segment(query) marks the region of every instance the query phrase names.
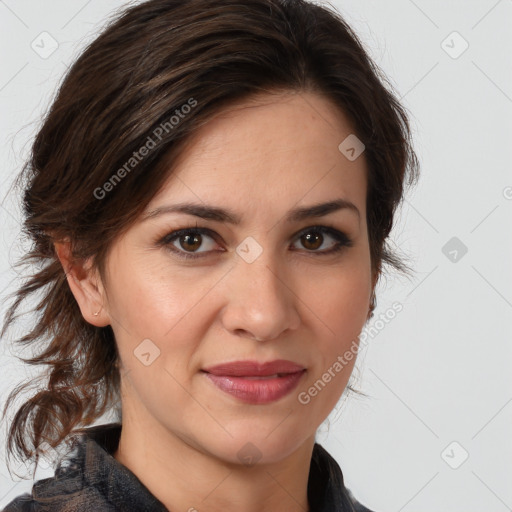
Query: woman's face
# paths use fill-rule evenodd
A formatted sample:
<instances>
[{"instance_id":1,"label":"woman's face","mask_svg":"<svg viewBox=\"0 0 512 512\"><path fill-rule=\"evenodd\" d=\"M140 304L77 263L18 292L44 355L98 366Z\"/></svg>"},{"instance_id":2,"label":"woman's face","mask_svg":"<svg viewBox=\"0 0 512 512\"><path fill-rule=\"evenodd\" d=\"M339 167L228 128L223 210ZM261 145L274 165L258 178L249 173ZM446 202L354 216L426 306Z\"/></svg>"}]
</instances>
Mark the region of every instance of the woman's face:
<instances>
[{"instance_id":1,"label":"woman's face","mask_svg":"<svg viewBox=\"0 0 512 512\"><path fill-rule=\"evenodd\" d=\"M349 379L355 359L343 356L348 351L355 355L358 336L367 318L372 286L371 266L366 220L366 168L364 153L354 160L337 148L353 131L346 117L320 96L302 93L259 97L260 102L243 102L202 127L178 162L175 172L149 205L144 216L114 243L107 262L106 289L109 297L104 306L114 332L121 360L123 419L135 423L140 432L167 433L202 452L238 464L247 450L255 450L263 463L280 460L313 436L316 430L337 403ZM283 359L294 363L305 371L276 378L256 377L251 368L227 369L219 369L217 378L203 371L216 365L246 360L262 363ZM342 200L342 207L307 215L298 214L305 208ZM186 203L196 205L196 215L170 210ZM205 218L198 214L216 209ZM226 221L227 213L238 222ZM280 372L272 367L266 374ZM246 448L248 441L257 448Z\"/></svg>"}]
</instances>

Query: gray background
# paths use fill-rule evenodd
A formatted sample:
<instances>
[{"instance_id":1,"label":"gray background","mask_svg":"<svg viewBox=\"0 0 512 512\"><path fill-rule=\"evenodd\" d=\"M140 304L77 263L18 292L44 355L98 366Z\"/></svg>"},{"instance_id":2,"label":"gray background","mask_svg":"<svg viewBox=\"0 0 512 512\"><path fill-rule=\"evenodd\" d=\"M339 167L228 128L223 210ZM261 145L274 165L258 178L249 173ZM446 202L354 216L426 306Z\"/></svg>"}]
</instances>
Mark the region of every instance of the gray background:
<instances>
[{"instance_id":1,"label":"gray background","mask_svg":"<svg viewBox=\"0 0 512 512\"><path fill-rule=\"evenodd\" d=\"M339 0L332 3L359 34L369 52L391 80L411 116L416 148L421 161L422 178L403 206L392 239L416 269L413 280L390 275L380 288L373 324L398 301L404 308L391 322L377 325L360 353L355 372L358 387L371 397L342 400L317 437L341 464L347 485L359 500L376 511L473 511L500 512L512 509L512 384L511 380L512 260L512 175L511 171L512 113L512 0L435 1L431 0ZM86 43L93 39L109 14L125 2L110 0L69 1L0 0L0 200L0 299L14 290L16 274L12 266L24 249L17 237L21 218L19 199L8 190L28 151L30 141L62 75ZM0 344L0 405L4 404L7 393L24 375L33 375L13 358L6 340ZM5 464L5 425L1 425L0 450L0 507L31 487L32 480L11 479ZM48 32L59 45L51 55L40 55L53 49L49 37L40 33ZM53 475L48 465L36 473L36 479ZM1 314L7 308L1 300Z\"/></svg>"}]
</instances>

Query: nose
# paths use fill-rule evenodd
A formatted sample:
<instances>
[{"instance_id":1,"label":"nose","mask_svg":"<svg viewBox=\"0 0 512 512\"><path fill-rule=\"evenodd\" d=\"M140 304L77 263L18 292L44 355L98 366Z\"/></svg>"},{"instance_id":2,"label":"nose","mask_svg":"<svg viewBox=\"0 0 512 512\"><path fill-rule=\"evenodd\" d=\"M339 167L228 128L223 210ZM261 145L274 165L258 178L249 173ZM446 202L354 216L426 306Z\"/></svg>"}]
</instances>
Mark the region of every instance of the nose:
<instances>
[{"instance_id":1,"label":"nose","mask_svg":"<svg viewBox=\"0 0 512 512\"><path fill-rule=\"evenodd\" d=\"M241 260L237 261L227 277L226 287L228 299L222 311L222 322L225 329L234 335L261 341L277 339L287 331L295 331L300 324L300 317L297 308L300 301L294 290L294 280L291 274L271 261L271 257L264 257L265 251L257 260L251 263Z\"/></svg>"}]
</instances>

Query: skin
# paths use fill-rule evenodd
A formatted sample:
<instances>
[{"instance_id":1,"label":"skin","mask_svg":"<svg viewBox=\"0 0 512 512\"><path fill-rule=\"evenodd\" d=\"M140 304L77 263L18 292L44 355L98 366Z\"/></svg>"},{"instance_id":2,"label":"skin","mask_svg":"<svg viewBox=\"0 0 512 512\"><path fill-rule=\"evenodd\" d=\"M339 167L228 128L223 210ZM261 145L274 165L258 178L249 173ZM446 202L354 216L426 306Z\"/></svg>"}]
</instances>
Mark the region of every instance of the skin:
<instances>
[{"instance_id":1,"label":"skin","mask_svg":"<svg viewBox=\"0 0 512 512\"><path fill-rule=\"evenodd\" d=\"M113 246L107 259L107 279L102 280L91 264L69 267L69 246L57 244L58 255L68 273L68 281L86 321L97 326L112 325L121 358L123 427L116 459L130 469L169 510L193 511L296 512L308 511L307 483L316 430L334 408L346 387L355 362L355 357L306 405L299 403L298 394L312 386L356 340L367 319L374 278L372 274L366 220L367 166L363 155L350 162L337 147L353 130L347 117L324 98L311 93L283 93L256 97L222 112L194 135L172 174L146 210L187 201L231 209L243 219L237 226L175 212L136 222ZM284 358L301 364L308 370L297 388L285 397L266 405L246 404L218 389L199 371L206 366L243 359L265 361ZM340 198L353 202L360 214L346 208L322 217L290 223L284 219L290 209ZM219 236L202 235L198 243L176 239L171 244L180 253L201 253L202 258L185 260L156 241L175 230L197 226L210 229ZM330 255L320 255L336 245L336 240L328 233L309 243L300 234L306 227L327 225L345 233L353 243ZM147 367L133 354L143 339L150 339L161 354ZM235 251L250 236L262 247L262 253L250 264ZM262 454L257 464L248 467L240 462L238 452L250 441Z\"/></svg>"}]
</instances>

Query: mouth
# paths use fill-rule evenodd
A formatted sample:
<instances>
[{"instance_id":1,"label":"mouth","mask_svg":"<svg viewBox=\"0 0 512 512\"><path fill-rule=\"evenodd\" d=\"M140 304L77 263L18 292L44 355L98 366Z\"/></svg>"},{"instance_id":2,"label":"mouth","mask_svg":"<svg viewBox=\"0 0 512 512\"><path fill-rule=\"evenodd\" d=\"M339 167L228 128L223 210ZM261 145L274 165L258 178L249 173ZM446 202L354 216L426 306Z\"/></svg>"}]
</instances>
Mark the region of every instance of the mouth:
<instances>
[{"instance_id":1,"label":"mouth","mask_svg":"<svg viewBox=\"0 0 512 512\"><path fill-rule=\"evenodd\" d=\"M226 363L200 370L216 388L234 397L240 401L251 404L264 404L276 401L288 395L297 385L306 372L306 368L294 362L283 360L278 360L265 363L259 363L255 361L238 361L231 363Z\"/></svg>"}]
</instances>

